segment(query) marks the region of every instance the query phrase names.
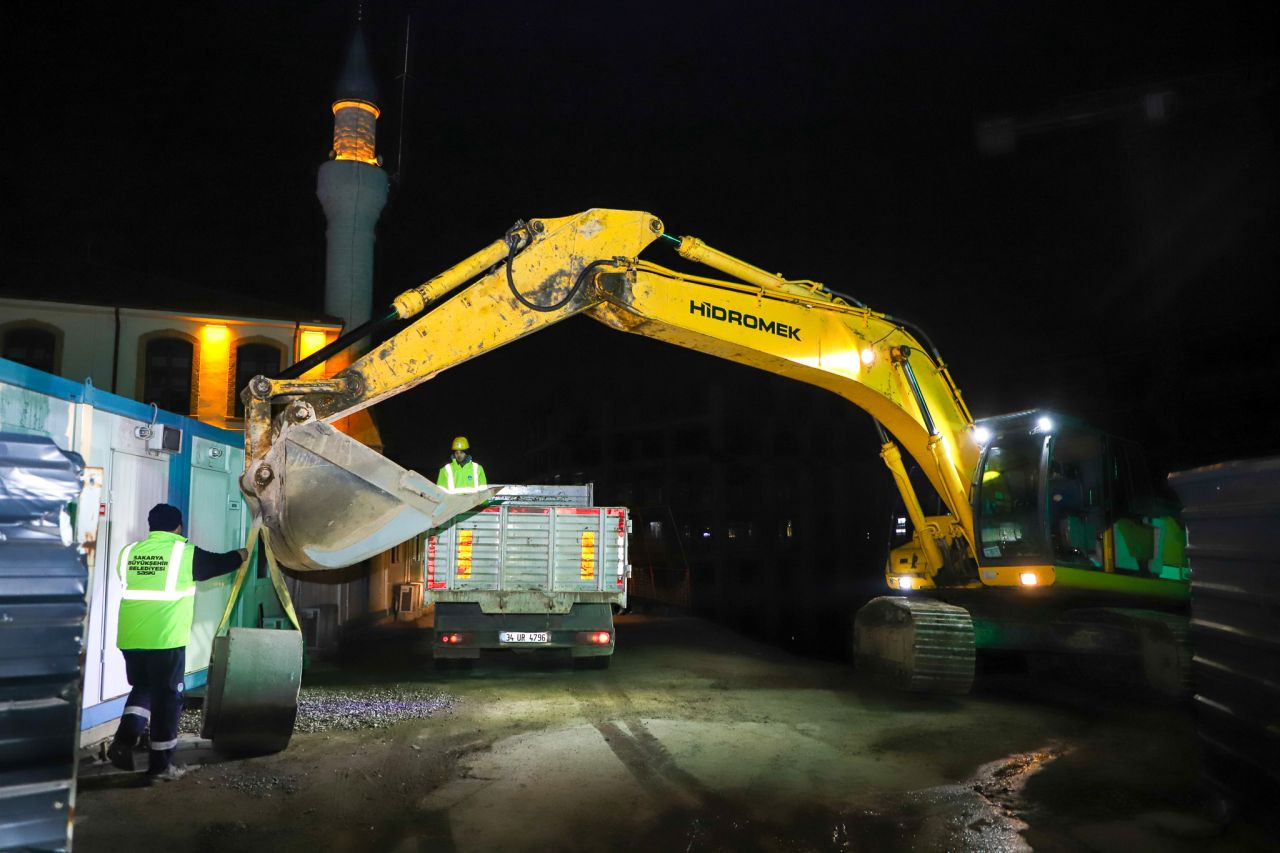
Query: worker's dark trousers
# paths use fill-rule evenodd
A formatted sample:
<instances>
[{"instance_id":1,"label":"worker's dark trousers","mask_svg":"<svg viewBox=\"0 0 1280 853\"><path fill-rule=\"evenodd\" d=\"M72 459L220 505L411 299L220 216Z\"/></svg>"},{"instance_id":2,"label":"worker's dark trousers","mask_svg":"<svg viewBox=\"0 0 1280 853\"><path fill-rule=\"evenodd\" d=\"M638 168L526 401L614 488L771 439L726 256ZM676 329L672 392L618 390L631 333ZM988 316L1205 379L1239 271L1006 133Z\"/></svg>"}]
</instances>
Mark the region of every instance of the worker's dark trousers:
<instances>
[{"instance_id":1,"label":"worker's dark trousers","mask_svg":"<svg viewBox=\"0 0 1280 853\"><path fill-rule=\"evenodd\" d=\"M183 706L185 648L155 650L121 650L125 660L127 680L132 687L114 740L132 749L149 722L151 729L148 773L156 773L165 770L171 762L177 743L179 721Z\"/></svg>"}]
</instances>

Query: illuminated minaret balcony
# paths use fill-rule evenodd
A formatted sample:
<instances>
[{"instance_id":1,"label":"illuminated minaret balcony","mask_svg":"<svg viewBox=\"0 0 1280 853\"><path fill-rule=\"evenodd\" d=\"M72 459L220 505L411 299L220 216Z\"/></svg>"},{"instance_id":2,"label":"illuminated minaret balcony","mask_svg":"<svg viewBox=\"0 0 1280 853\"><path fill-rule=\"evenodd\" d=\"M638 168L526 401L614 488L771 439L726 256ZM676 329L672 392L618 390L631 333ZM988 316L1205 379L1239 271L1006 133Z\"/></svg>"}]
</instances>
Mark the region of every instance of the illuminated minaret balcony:
<instances>
[{"instance_id":1,"label":"illuminated minaret balcony","mask_svg":"<svg viewBox=\"0 0 1280 853\"><path fill-rule=\"evenodd\" d=\"M376 122L380 114L378 107L367 101L348 99L341 99L333 103L332 108L334 116L333 159L358 161L372 165L380 165L376 152Z\"/></svg>"}]
</instances>

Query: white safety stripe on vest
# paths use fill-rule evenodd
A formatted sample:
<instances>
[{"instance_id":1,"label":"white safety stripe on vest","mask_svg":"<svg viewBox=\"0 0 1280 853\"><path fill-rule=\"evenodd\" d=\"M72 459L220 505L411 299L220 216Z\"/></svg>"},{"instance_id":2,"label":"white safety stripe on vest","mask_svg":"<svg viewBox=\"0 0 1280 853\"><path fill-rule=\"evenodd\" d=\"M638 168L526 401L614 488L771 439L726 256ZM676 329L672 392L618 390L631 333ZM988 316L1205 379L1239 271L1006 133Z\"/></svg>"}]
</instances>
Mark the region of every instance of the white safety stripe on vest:
<instances>
[{"instance_id":1,"label":"white safety stripe on vest","mask_svg":"<svg viewBox=\"0 0 1280 853\"><path fill-rule=\"evenodd\" d=\"M180 571L181 562L186 548L186 543L179 541L175 545L171 553L166 572L165 591L172 594L175 591Z\"/></svg>"},{"instance_id":2,"label":"white safety stripe on vest","mask_svg":"<svg viewBox=\"0 0 1280 853\"><path fill-rule=\"evenodd\" d=\"M121 585L127 588L127 565L132 553L133 549L137 543L131 543L122 551L117 564L117 575Z\"/></svg>"},{"instance_id":3,"label":"white safety stripe on vest","mask_svg":"<svg viewBox=\"0 0 1280 853\"><path fill-rule=\"evenodd\" d=\"M446 467L447 484L446 488L450 491L454 491L455 485L453 470L453 463L451 462Z\"/></svg>"},{"instance_id":4,"label":"white safety stripe on vest","mask_svg":"<svg viewBox=\"0 0 1280 853\"><path fill-rule=\"evenodd\" d=\"M180 591L170 592L159 590L124 590L121 594L121 600L150 601L177 601L188 597L192 597L197 593L194 586Z\"/></svg>"},{"instance_id":5,"label":"white safety stripe on vest","mask_svg":"<svg viewBox=\"0 0 1280 853\"><path fill-rule=\"evenodd\" d=\"M150 749L153 751L161 751L175 748L179 741L176 739L165 741L158 741L152 740L150 744Z\"/></svg>"},{"instance_id":6,"label":"white safety stripe on vest","mask_svg":"<svg viewBox=\"0 0 1280 853\"><path fill-rule=\"evenodd\" d=\"M122 714L127 715L132 714L148 720L151 718L151 713L149 709L139 706L126 706Z\"/></svg>"}]
</instances>

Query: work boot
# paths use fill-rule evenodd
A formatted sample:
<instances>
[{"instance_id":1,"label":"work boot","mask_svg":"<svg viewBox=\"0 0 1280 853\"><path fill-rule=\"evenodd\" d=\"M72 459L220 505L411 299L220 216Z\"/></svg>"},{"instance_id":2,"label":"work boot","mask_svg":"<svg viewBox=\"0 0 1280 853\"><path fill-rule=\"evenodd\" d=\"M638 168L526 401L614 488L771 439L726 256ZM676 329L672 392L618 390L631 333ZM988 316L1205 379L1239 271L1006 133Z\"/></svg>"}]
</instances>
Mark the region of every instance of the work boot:
<instances>
[{"instance_id":1,"label":"work boot","mask_svg":"<svg viewBox=\"0 0 1280 853\"><path fill-rule=\"evenodd\" d=\"M113 740L106 752L108 759L113 766L121 770L131 772L135 771L134 751L132 747Z\"/></svg>"},{"instance_id":2,"label":"work boot","mask_svg":"<svg viewBox=\"0 0 1280 853\"><path fill-rule=\"evenodd\" d=\"M163 770L155 773L147 773L147 785L155 785L161 783L175 781L180 779L187 774L188 769L185 765L171 764Z\"/></svg>"}]
</instances>

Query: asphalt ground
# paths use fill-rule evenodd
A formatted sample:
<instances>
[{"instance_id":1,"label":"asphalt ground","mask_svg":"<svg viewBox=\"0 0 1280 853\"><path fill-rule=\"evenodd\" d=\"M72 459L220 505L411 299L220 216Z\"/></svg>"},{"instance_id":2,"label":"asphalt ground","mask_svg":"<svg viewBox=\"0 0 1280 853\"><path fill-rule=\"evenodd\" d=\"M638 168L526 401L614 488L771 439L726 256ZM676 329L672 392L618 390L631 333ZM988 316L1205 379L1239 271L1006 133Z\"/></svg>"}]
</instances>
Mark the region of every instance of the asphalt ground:
<instances>
[{"instance_id":1,"label":"asphalt ground","mask_svg":"<svg viewBox=\"0 0 1280 853\"><path fill-rule=\"evenodd\" d=\"M299 727L286 752L230 761L189 735L179 757L198 768L179 781L147 789L138 777L87 761L82 771L75 834L77 852L159 849L203 851L543 851L656 850L707 851L1012 850L1187 851L1280 850L1278 841L1250 823L1217 824L1197 777L1193 720L1186 706L1152 703L1082 674L1037 678L1015 667L991 669L971 696L943 698L890 694L862 681L844 664L798 657L701 619L628 615L619 619L617 652L608 671L577 671L561 660L499 654L465 671L434 672L428 631L418 625L394 625L368 631L336 658L306 671Z\"/></svg>"}]
</instances>

